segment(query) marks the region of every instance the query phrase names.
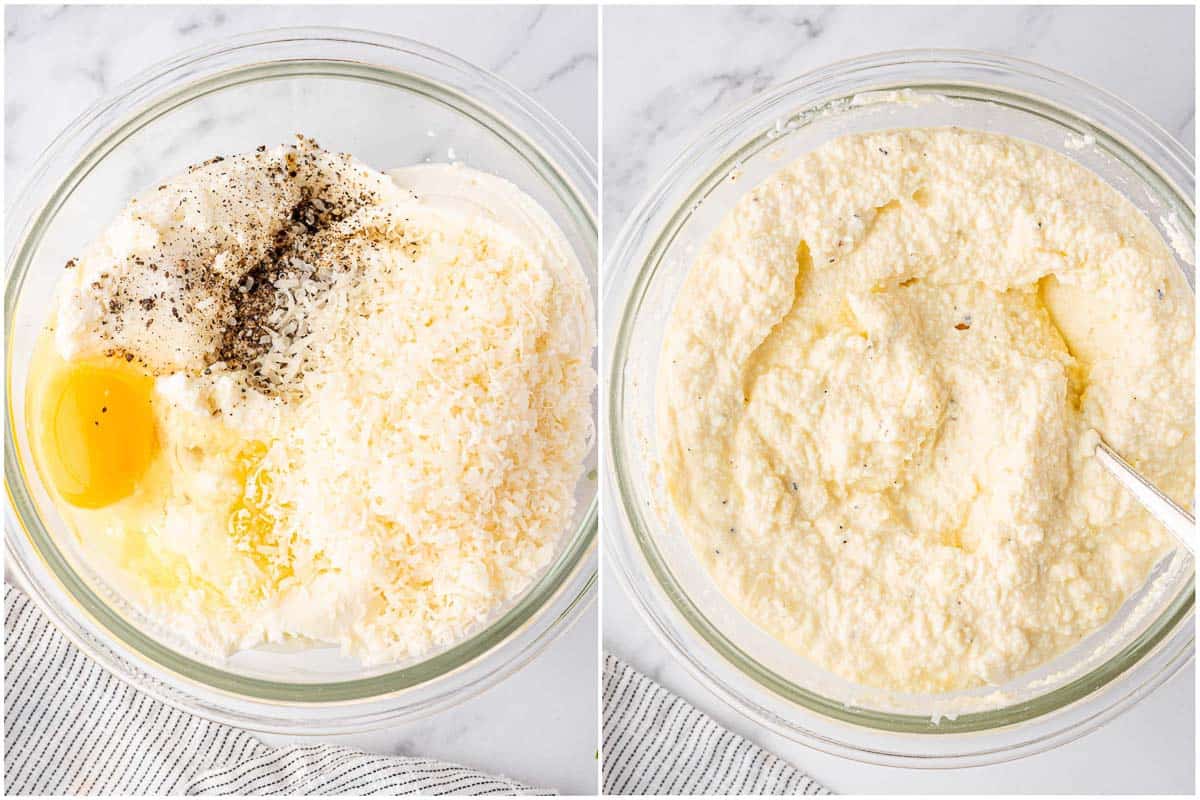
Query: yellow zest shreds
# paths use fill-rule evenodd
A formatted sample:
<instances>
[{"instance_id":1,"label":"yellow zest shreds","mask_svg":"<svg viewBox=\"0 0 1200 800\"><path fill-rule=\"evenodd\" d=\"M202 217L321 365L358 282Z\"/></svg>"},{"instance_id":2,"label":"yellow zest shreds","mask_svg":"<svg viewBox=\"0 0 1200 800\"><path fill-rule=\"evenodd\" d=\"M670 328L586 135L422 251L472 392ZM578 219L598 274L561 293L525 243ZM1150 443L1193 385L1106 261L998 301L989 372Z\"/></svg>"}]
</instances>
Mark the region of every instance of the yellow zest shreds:
<instances>
[{"instance_id":1,"label":"yellow zest shreds","mask_svg":"<svg viewBox=\"0 0 1200 800\"><path fill-rule=\"evenodd\" d=\"M262 464L268 449L262 442L251 442L238 453L236 461L236 475L242 491L229 511L227 528L236 550L249 555L268 578L268 584L260 587L260 595L264 595L292 575L291 558L285 543L279 541L277 527L277 514L272 505L272 492L273 476Z\"/></svg>"},{"instance_id":2,"label":"yellow zest shreds","mask_svg":"<svg viewBox=\"0 0 1200 800\"><path fill-rule=\"evenodd\" d=\"M595 380L585 358L591 341L573 341L563 319L582 312L582 287L562 286L551 271L496 230L438 229L427 220L425 235L406 235L399 247L369 254L375 261L346 292L341 311L354 325L326 324L319 313L308 315L311 329L334 333L323 361L340 369L309 371L303 382L303 397L294 403L292 430L268 459L281 465L297 465L276 483L300 554L323 552L345 574L361 576L362 590L371 592L374 612L355 623L355 638L372 642L372 656L403 658L455 641L530 584L531 576L548 564L574 511L573 489L590 441L590 392ZM351 538L339 534L345 529L363 532Z\"/></svg>"},{"instance_id":3,"label":"yellow zest shreds","mask_svg":"<svg viewBox=\"0 0 1200 800\"><path fill-rule=\"evenodd\" d=\"M487 622L530 587L557 555L575 516L575 491L592 438L594 320L586 280L565 240L545 212L509 184L479 173L447 171L452 200L427 204L401 182L394 194L313 232L291 251L299 261L271 280L270 305L258 342L264 347L251 368L218 363L199 374L178 373L158 379L171 483L154 539L218 590L215 598L191 579L179 583L172 596L156 595L154 613L207 651L224 652L296 638L335 643L368 665L404 660L453 644ZM486 212L470 193L477 191L511 220Z\"/></svg>"}]
</instances>

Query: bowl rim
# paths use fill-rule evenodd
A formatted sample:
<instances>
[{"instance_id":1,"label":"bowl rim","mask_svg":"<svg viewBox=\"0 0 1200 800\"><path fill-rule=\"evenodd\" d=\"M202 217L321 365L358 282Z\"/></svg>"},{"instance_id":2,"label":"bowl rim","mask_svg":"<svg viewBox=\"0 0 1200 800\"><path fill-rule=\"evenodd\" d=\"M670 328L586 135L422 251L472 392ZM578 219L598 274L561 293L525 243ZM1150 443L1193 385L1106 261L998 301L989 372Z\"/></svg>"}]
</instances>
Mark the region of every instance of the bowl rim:
<instances>
[{"instance_id":1,"label":"bowl rim","mask_svg":"<svg viewBox=\"0 0 1200 800\"><path fill-rule=\"evenodd\" d=\"M1129 152L1139 163L1138 176L1153 175L1187 214L1187 235L1194 230L1194 163L1187 150L1156 123L1120 99L1077 78L1023 59L975 50L890 50L840 61L784 81L741 102L691 138L628 217L606 255L602 289L606 315L602 329L603 377L607 382L602 400L604 556L640 614L678 662L700 683L741 714L789 738L830 753L870 763L932 768L994 763L1042 751L1093 730L1173 675L1193 658L1194 567L1171 604L1140 637L1093 669L1024 707L972 713L931 726L929 717L856 711L804 689L800 694L782 687L789 683L741 651L692 603L659 554L654 540L658 526L638 505L629 486L643 478L631 471L623 427L624 369L638 309L667 248L695 206L765 135L764 122L771 114L803 124L817 111L866 92L906 89L943 95L948 90L974 91L1039 103L1114 150ZM1101 708L1093 707L1101 692L1146 663L1154 667L1138 687ZM1050 89L1078 94L1083 99L1068 107ZM1037 707L1043 697L1062 699L1055 707ZM1131 660L1112 670L1122 656Z\"/></svg>"},{"instance_id":2,"label":"bowl rim","mask_svg":"<svg viewBox=\"0 0 1200 800\"><path fill-rule=\"evenodd\" d=\"M361 679L296 684L245 676L203 663L164 646L121 619L82 582L53 545L27 489L26 456L20 453L11 393L13 315L41 227L86 174L127 133L207 91L229 88L240 75L252 80L310 74L301 71L318 65L325 71L311 74L380 81L411 91L417 86L451 108L496 132L557 195L584 234L596 235L596 161L557 119L527 95L498 76L438 48L405 37L347 28L306 26L265 29L224 37L149 67L118 86L79 115L47 145L7 208L6 231L9 243L6 263L5 522L6 552L23 589L66 636L110 672L176 706L212 719L260 730L313 734L337 730L361 730L429 713L467 699L525 665L576 620L594 600L597 568L598 492L592 488L590 502L564 536L564 545L550 566L496 617L461 641L418 662ZM296 708L311 716L298 720Z\"/></svg>"}]
</instances>

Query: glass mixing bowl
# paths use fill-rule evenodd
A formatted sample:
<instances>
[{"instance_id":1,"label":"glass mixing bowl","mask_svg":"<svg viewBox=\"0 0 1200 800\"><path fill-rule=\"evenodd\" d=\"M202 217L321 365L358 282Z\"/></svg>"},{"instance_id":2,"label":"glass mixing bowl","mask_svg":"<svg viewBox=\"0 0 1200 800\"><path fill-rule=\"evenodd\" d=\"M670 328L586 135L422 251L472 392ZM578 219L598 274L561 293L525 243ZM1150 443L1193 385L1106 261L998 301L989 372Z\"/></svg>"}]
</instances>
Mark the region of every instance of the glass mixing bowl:
<instances>
[{"instance_id":1,"label":"glass mixing bowl","mask_svg":"<svg viewBox=\"0 0 1200 800\"><path fill-rule=\"evenodd\" d=\"M1192 157L1161 128L1113 96L1061 73L1006 57L959 51L907 51L866 57L834 64L756 96L714 125L682 153L633 214L606 260L602 345L605 385L601 406L607 561L652 627L697 680L749 718L783 735L831 753L875 763L929 768L994 763L1051 748L1093 729L1144 697L1192 658L1193 649L1194 561L1182 548L1163 559L1148 582L1104 628L1049 664L997 687L934 696L887 693L849 684L809 662L755 627L721 595L691 551L656 476L654 409L655 377L666 321L697 247L738 199L777 169L838 135L888 128L958 125L1021 137L1065 154L1099 174L1142 210L1178 252L1178 265L1193 286L1194 167Z\"/></svg>"},{"instance_id":2,"label":"glass mixing bowl","mask_svg":"<svg viewBox=\"0 0 1200 800\"><path fill-rule=\"evenodd\" d=\"M300 131L330 150L346 152L377 168L455 159L510 180L540 203L562 229L588 276L595 302L597 267L595 162L549 114L511 85L447 53L401 38L353 30L289 29L239 36L154 67L87 111L51 143L7 213L5 482L9 498L5 523L10 569L45 613L83 650L119 677L175 705L208 718L258 730L312 734L365 729L435 711L472 696L523 666L576 619L594 597L597 528L595 454L590 455L576 491L577 510L558 557L524 594L471 637L418 662L368 669L328 648L251 650L219 662L175 648L89 568L31 463L25 416L26 377L34 341L43 326L63 263L98 234L134 193L207 158L287 142Z\"/></svg>"}]
</instances>

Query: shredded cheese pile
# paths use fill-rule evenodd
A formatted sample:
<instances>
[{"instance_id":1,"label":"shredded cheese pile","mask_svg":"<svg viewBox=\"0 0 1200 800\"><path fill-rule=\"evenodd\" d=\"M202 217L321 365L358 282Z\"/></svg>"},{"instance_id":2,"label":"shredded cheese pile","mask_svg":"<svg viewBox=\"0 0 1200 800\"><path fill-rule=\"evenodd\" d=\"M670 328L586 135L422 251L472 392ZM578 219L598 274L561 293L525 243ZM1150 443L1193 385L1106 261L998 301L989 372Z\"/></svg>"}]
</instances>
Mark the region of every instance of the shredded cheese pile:
<instances>
[{"instance_id":1,"label":"shredded cheese pile","mask_svg":"<svg viewBox=\"0 0 1200 800\"><path fill-rule=\"evenodd\" d=\"M294 341L293 351L320 346L319 367L304 374L301 397L287 413L288 435L276 438L263 460L263 468L275 476L272 515L286 544L275 556L295 571L280 586L284 590L335 570L363 584L359 615L349 633L352 641L370 642L374 657L405 658L454 641L522 591L551 560L574 510L573 492L590 440L589 397L593 383L587 352L563 322L583 312L581 293L563 290L553 272L497 226L460 226L415 214L402 224L386 217L368 221L367 233L387 247L369 251L359 281L341 280L312 302L312 294L285 287L296 298L282 321L303 320L310 332Z\"/></svg>"},{"instance_id":2,"label":"shredded cheese pile","mask_svg":"<svg viewBox=\"0 0 1200 800\"><path fill-rule=\"evenodd\" d=\"M485 624L529 588L559 553L575 515L575 493L592 440L594 316L587 281L563 234L544 210L506 181L458 166L426 165L384 175L300 141L300 154L316 164L336 163L327 173L362 185L292 191L285 172L274 192L301 198L290 211L284 200L267 260L230 277L241 361L206 361L202 369L159 370L153 403L162 453L133 496L103 510L71 512L92 554L118 575L133 600L175 639L221 656L266 642L300 640L335 643L367 665L407 660L453 644ZM75 279L60 312L80 350L112 345L101 317L66 314L76 307L107 308ZM225 261L225 244L166 225L143 238L163 253L186 249L198 266ZM242 158L268 166L294 157L286 149L212 163L182 178L189 187L243 172ZM135 246L102 246L121 265L123 285L138 287L149 263ZM214 348L211 341L179 334L172 347L188 366ZM147 226L178 192L170 185L142 199L140 217ZM252 219L225 239L238 241L262 234ZM328 207L319 191L335 191L356 201ZM141 358L131 332L120 346Z\"/></svg>"}]
</instances>

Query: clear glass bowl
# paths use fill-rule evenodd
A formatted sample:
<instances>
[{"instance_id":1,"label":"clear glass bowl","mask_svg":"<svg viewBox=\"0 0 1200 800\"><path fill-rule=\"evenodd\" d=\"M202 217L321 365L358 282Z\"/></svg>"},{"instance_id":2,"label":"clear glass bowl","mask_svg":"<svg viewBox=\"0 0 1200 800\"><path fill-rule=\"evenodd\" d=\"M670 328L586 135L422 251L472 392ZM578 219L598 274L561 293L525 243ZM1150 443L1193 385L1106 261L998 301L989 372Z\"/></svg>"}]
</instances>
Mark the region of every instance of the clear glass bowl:
<instances>
[{"instance_id":1,"label":"clear glass bowl","mask_svg":"<svg viewBox=\"0 0 1200 800\"><path fill-rule=\"evenodd\" d=\"M520 668L570 625L594 598L597 524L594 451L576 490L577 511L558 557L530 589L470 638L418 662L369 669L329 648L251 650L220 662L174 648L90 570L30 462L25 417L26 376L33 344L42 327L63 263L103 229L133 193L210 157L290 141L297 131L379 168L455 159L512 181L541 204L562 229L589 277L595 302L597 269L595 162L563 128L532 100L498 78L442 51L405 39L360 31L312 28L279 30L239 36L154 67L87 111L51 143L7 213L5 482L9 497L5 523L9 564L34 600L76 644L115 674L163 699L201 716L251 729L312 734L365 729L438 710L471 696Z\"/></svg>"},{"instance_id":2,"label":"clear glass bowl","mask_svg":"<svg viewBox=\"0 0 1200 800\"><path fill-rule=\"evenodd\" d=\"M1193 652L1194 561L1181 551L1160 562L1151 580L1105 628L1049 664L1002 686L935 696L887 693L852 685L815 666L756 628L720 594L694 555L655 476L654 382L666 321L698 245L740 197L780 167L838 135L886 128L955 125L1021 137L1065 154L1096 172L1129 198L1181 252L1177 263L1193 287L1194 166L1192 157L1161 128L1118 99L1067 75L1006 57L960 51L904 51L840 62L758 95L720 120L683 152L633 214L606 260L604 287L602 428L607 561L665 644L702 684L753 720L795 740L835 754L874 763L921 767L961 766L999 762L1054 747L1086 733L1140 700L1191 659Z\"/></svg>"}]
</instances>

